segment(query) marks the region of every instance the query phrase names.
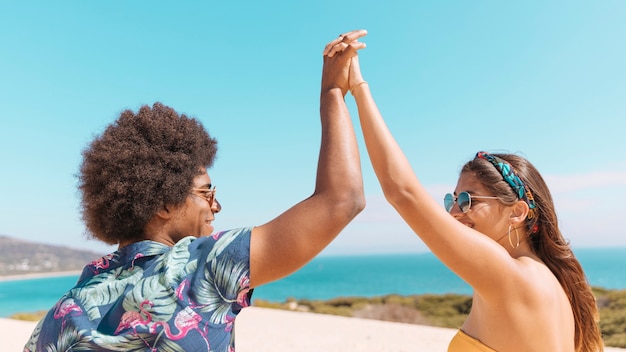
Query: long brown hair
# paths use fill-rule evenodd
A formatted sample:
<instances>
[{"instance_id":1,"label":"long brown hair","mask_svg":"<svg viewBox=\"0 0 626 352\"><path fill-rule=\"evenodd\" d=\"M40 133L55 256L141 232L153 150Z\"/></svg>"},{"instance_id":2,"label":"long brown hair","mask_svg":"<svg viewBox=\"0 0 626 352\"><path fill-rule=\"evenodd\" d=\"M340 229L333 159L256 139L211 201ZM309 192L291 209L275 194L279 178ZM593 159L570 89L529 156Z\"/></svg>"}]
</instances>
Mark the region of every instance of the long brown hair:
<instances>
[{"instance_id":1,"label":"long brown hair","mask_svg":"<svg viewBox=\"0 0 626 352\"><path fill-rule=\"evenodd\" d=\"M572 308L575 322L575 347L577 352L590 352L603 351L603 343L599 326L599 315L595 297L580 264L574 255L568 243L561 234L551 194L544 180L536 168L526 159L517 155L509 154L491 154L509 163L514 171L534 197L535 207L534 216L527 218L527 229L526 233L532 248L537 255L547 266L559 281L568 297ZM480 158L475 158L463 167L462 172L472 172L490 192L497 196L506 204L511 204L519 199L517 195L505 180L499 170L488 161Z\"/></svg>"}]
</instances>

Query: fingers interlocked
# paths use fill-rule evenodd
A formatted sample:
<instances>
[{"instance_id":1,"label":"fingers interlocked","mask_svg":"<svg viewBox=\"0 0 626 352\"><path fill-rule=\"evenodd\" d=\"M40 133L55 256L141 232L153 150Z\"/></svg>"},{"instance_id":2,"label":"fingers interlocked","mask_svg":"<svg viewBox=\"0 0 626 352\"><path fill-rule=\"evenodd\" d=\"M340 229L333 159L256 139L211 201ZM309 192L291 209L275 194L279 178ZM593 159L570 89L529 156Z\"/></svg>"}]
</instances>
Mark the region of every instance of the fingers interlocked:
<instances>
[{"instance_id":1,"label":"fingers interlocked","mask_svg":"<svg viewBox=\"0 0 626 352\"><path fill-rule=\"evenodd\" d=\"M332 57L336 54L342 52L352 44L358 42L358 38L365 36L368 32L365 30L355 30L345 34L341 34L335 39L326 45L323 55L330 57Z\"/></svg>"}]
</instances>

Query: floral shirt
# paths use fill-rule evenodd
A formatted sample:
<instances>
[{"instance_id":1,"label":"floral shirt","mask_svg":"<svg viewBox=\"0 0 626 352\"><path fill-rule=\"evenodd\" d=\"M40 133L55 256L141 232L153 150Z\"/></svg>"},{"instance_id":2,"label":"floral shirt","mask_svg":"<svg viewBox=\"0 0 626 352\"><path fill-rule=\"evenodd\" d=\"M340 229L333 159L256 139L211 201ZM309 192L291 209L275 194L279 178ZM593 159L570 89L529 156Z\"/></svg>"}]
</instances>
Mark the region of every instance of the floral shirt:
<instances>
[{"instance_id":1,"label":"floral shirt","mask_svg":"<svg viewBox=\"0 0 626 352\"><path fill-rule=\"evenodd\" d=\"M186 237L172 247L152 241L136 242L87 265L74 288L65 294L37 326L23 351L229 351L234 351L234 320L241 309L249 305L252 293L249 287L250 227L217 233L203 238Z\"/></svg>"}]
</instances>

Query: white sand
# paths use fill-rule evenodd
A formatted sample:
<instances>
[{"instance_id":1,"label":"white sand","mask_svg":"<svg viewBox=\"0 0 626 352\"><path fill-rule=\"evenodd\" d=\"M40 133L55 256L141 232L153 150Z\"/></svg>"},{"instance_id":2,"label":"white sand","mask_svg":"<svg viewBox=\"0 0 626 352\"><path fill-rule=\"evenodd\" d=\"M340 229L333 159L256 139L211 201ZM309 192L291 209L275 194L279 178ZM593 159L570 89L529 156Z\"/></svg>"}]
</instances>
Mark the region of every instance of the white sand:
<instances>
[{"instance_id":1,"label":"white sand","mask_svg":"<svg viewBox=\"0 0 626 352\"><path fill-rule=\"evenodd\" d=\"M448 343L454 334L456 330L406 324L318 314L285 311L251 307L243 310L236 322L237 352L268 351L296 351L300 352L317 351L381 351L446 351Z\"/></svg>"},{"instance_id":2,"label":"white sand","mask_svg":"<svg viewBox=\"0 0 626 352\"><path fill-rule=\"evenodd\" d=\"M236 321L237 352L255 352L294 351L301 352L314 351L318 352L349 351L353 352L366 351L394 352L409 351L446 351L448 343L456 330L417 325L387 322L309 313L304 313L251 307L243 310ZM0 318L0 352L20 351L37 323ZM626 351L625 349L605 348L607 352Z\"/></svg>"},{"instance_id":3,"label":"white sand","mask_svg":"<svg viewBox=\"0 0 626 352\"><path fill-rule=\"evenodd\" d=\"M34 279L52 277L75 276L81 275L82 271L80 270L76 270L72 271L59 271L55 272L35 273L22 274L12 275L0 276L0 282L9 281L27 280Z\"/></svg>"}]
</instances>

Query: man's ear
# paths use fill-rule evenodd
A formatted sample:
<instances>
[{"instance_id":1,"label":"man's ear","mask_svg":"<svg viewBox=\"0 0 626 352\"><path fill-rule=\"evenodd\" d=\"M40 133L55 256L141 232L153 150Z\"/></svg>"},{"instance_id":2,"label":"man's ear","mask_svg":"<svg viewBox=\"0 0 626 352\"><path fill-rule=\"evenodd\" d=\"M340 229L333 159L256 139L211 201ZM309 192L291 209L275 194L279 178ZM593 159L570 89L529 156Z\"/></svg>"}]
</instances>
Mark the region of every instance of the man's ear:
<instances>
[{"instance_id":1,"label":"man's ear","mask_svg":"<svg viewBox=\"0 0 626 352\"><path fill-rule=\"evenodd\" d=\"M172 216L172 209L170 206L164 205L163 205L160 210L159 209L155 215L164 220L169 220Z\"/></svg>"},{"instance_id":2,"label":"man's ear","mask_svg":"<svg viewBox=\"0 0 626 352\"><path fill-rule=\"evenodd\" d=\"M529 211L529 207L527 203L521 200L519 200L512 206L512 210L510 215L511 221L512 224L515 225L519 224L525 221L528 215Z\"/></svg>"}]
</instances>

